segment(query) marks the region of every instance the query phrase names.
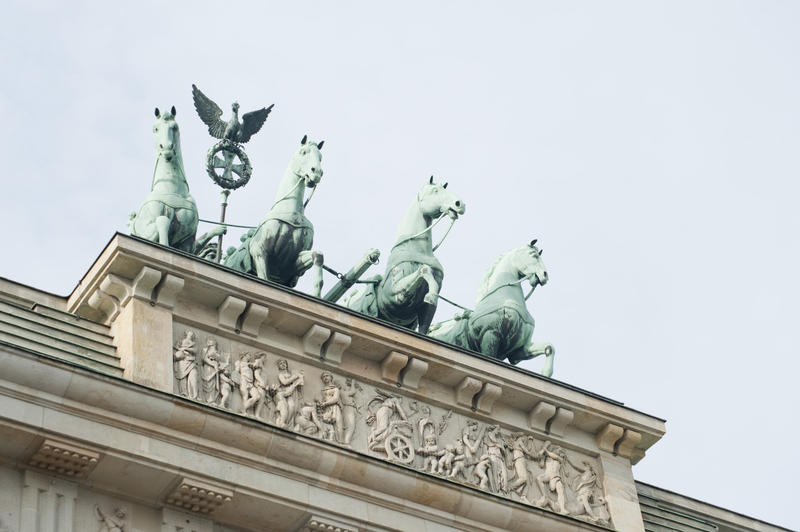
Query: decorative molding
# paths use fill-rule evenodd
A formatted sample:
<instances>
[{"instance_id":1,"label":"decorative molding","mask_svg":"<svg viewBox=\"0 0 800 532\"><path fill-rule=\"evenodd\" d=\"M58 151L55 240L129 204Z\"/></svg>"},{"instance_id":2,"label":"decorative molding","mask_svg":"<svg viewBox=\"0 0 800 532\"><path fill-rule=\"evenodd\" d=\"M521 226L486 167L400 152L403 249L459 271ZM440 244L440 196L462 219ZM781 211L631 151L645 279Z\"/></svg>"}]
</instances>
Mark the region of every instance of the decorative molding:
<instances>
[{"instance_id":1,"label":"decorative molding","mask_svg":"<svg viewBox=\"0 0 800 532\"><path fill-rule=\"evenodd\" d=\"M52 439L45 439L39 448L29 460L27 464L40 469L74 478L83 478L98 464L100 453L76 445Z\"/></svg>"},{"instance_id":2,"label":"decorative molding","mask_svg":"<svg viewBox=\"0 0 800 532\"><path fill-rule=\"evenodd\" d=\"M165 497L165 503L186 510L203 514L210 514L224 504L231 501L234 494L232 490L215 484L189 477L183 477Z\"/></svg>"},{"instance_id":3,"label":"decorative molding","mask_svg":"<svg viewBox=\"0 0 800 532\"><path fill-rule=\"evenodd\" d=\"M496 401L502 394L502 388L497 384L488 382L483 385L482 390L478 393L476 402L475 403L476 410L487 415L491 414L493 406Z\"/></svg>"},{"instance_id":4,"label":"decorative molding","mask_svg":"<svg viewBox=\"0 0 800 532\"><path fill-rule=\"evenodd\" d=\"M154 301L157 305L168 309L172 309L177 301L177 297L183 288L184 284L184 279L172 274L167 274L161 283L156 287L156 291L154 293Z\"/></svg>"},{"instance_id":5,"label":"decorative molding","mask_svg":"<svg viewBox=\"0 0 800 532\"><path fill-rule=\"evenodd\" d=\"M331 330L317 324L313 324L304 335L302 339L304 353L315 357L322 358L322 347L331 335Z\"/></svg>"},{"instance_id":6,"label":"decorative molding","mask_svg":"<svg viewBox=\"0 0 800 532\"><path fill-rule=\"evenodd\" d=\"M401 377L403 386L413 389L417 389L421 378L428 372L428 363L417 358L411 358L406 366L402 371Z\"/></svg>"},{"instance_id":7,"label":"decorative molding","mask_svg":"<svg viewBox=\"0 0 800 532\"><path fill-rule=\"evenodd\" d=\"M241 333L253 337L257 337L262 323L267 319L269 312L269 308L255 303L250 303L245 312L241 327Z\"/></svg>"},{"instance_id":8,"label":"decorative molding","mask_svg":"<svg viewBox=\"0 0 800 532\"><path fill-rule=\"evenodd\" d=\"M640 433L626 428L623 435L616 445L616 451L618 455L627 458L631 458L634 448L638 444L642 437Z\"/></svg>"},{"instance_id":9,"label":"decorative molding","mask_svg":"<svg viewBox=\"0 0 800 532\"><path fill-rule=\"evenodd\" d=\"M381 376L383 380L395 384L400 384L400 374L407 364L409 359L407 355L395 351L391 351L384 359L381 363Z\"/></svg>"},{"instance_id":10,"label":"decorative molding","mask_svg":"<svg viewBox=\"0 0 800 532\"><path fill-rule=\"evenodd\" d=\"M550 433L560 436L563 436L565 429L572 421L574 417L573 411L562 407L558 407L556 413L550 421L548 429Z\"/></svg>"},{"instance_id":11,"label":"decorative molding","mask_svg":"<svg viewBox=\"0 0 800 532\"><path fill-rule=\"evenodd\" d=\"M601 450L611 453L615 453L615 445L622 437L624 432L623 428L614 424L608 423L599 430L596 434L595 439L598 446Z\"/></svg>"},{"instance_id":12,"label":"decorative molding","mask_svg":"<svg viewBox=\"0 0 800 532\"><path fill-rule=\"evenodd\" d=\"M551 403L545 401L541 401L528 413L528 422L530 427L542 432L546 432L548 422L553 418L556 413L557 408Z\"/></svg>"},{"instance_id":13,"label":"decorative molding","mask_svg":"<svg viewBox=\"0 0 800 532\"><path fill-rule=\"evenodd\" d=\"M238 332L237 328L238 320L241 315L244 311L246 307L246 301L230 295L229 294L217 309L218 317L218 325L222 328Z\"/></svg>"},{"instance_id":14,"label":"decorative molding","mask_svg":"<svg viewBox=\"0 0 800 532\"><path fill-rule=\"evenodd\" d=\"M352 340L351 336L345 334L340 332L334 332L330 338L325 343L322 355L325 362L335 365L339 365L341 362L343 353L349 346Z\"/></svg>"},{"instance_id":15,"label":"decorative molding","mask_svg":"<svg viewBox=\"0 0 800 532\"><path fill-rule=\"evenodd\" d=\"M456 399L457 404L465 407L472 408L475 395L482 389L483 384L480 380L467 376L462 379L455 389Z\"/></svg>"},{"instance_id":16,"label":"decorative molding","mask_svg":"<svg viewBox=\"0 0 800 532\"><path fill-rule=\"evenodd\" d=\"M359 528L349 525L340 522L326 517L312 516L298 529L298 532L359 532Z\"/></svg>"}]
</instances>

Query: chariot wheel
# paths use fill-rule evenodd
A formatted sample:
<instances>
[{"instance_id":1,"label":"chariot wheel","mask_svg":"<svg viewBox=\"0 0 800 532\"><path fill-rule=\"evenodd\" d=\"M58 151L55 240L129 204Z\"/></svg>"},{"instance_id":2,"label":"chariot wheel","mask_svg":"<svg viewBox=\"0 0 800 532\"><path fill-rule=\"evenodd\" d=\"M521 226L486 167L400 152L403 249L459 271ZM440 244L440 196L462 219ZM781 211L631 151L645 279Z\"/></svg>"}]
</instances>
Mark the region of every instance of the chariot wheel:
<instances>
[{"instance_id":1,"label":"chariot wheel","mask_svg":"<svg viewBox=\"0 0 800 532\"><path fill-rule=\"evenodd\" d=\"M224 138L209 150L206 159L206 169L208 174L215 183L224 189L233 190L245 185L250 179L252 172L252 167L248 157L240 145ZM221 174L216 172L221 169Z\"/></svg>"},{"instance_id":2,"label":"chariot wheel","mask_svg":"<svg viewBox=\"0 0 800 532\"><path fill-rule=\"evenodd\" d=\"M415 452L410 440L406 437L400 434L392 434L385 440L385 449L389 459L404 464L409 464L414 460Z\"/></svg>"}]
</instances>

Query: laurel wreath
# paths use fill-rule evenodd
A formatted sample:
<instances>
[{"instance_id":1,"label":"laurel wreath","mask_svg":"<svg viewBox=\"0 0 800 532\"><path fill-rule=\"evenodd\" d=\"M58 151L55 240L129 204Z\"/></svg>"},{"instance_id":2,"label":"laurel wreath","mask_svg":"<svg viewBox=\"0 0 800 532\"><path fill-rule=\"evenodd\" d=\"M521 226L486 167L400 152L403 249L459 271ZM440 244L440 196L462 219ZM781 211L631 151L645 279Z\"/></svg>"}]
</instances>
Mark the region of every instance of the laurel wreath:
<instances>
[{"instance_id":1,"label":"laurel wreath","mask_svg":"<svg viewBox=\"0 0 800 532\"><path fill-rule=\"evenodd\" d=\"M233 190L247 184L252 174L252 167L248 157L242 148L238 144L226 139L223 139L209 150L206 159L206 169L208 174L217 185L225 189ZM227 151L233 153L240 158L243 167L242 174L236 179L226 178L217 174L214 165L214 156L221 151Z\"/></svg>"}]
</instances>

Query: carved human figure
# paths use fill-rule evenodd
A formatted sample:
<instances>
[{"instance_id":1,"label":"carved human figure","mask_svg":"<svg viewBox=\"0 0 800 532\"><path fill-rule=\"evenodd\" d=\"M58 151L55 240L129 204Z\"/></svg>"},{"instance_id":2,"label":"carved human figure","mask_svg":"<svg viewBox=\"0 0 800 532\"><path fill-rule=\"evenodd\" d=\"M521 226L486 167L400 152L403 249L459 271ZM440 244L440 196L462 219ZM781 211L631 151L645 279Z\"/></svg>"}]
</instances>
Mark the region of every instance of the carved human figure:
<instances>
[{"instance_id":1,"label":"carved human figure","mask_svg":"<svg viewBox=\"0 0 800 532\"><path fill-rule=\"evenodd\" d=\"M239 360L235 361L235 369L239 376L239 389L242 400L242 413L249 415L254 415L255 405L262 399L261 392L256 384L254 369L255 354L248 352L243 352Z\"/></svg>"},{"instance_id":2,"label":"carved human figure","mask_svg":"<svg viewBox=\"0 0 800 532\"><path fill-rule=\"evenodd\" d=\"M261 418L265 418L265 414L267 403L269 386L264 375L264 365L266 361L266 354L262 352L256 355L253 359L251 363L253 370L254 383L257 393L257 399L254 405L254 416Z\"/></svg>"},{"instance_id":3,"label":"carved human figure","mask_svg":"<svg viewBox=\"0 0 800 532\"><path fill-rule=\"evenodd\" d=\"M510 440L509 444L512 454L513 471L515 475L515 479L509 484L508 489L517 493L523 502L530 503L527 497L528 490L531 482L530 475L527 466L527 458L536 460L535 448L533 444L533 436L521 434L517 434Z\"/></svg>"},{"instance_id":4,"label":"carved human figure","mask_svg":"<svg viewBox=\"0 0 800 532\"><path fill-rule=\"evenodd\" d=\"M478 429L478 423L473 421L468 421L462 432L461 440L464 446L465 457L467 466L474 465L477 452L482 440L482 434Z\"/></svg>"},{"instance_id":5,"label":"carved human figure","mask_svg":"<svg viewBox=\"0 0 800 532\"><path fill-rule=\"evenodd\" d=\"M446 444L438 461L436 473L445 476L449 476L453 468L454 460L456 456L455 445L451 444Z\"/></svg>"},{"instance_id":6,"label":"carved human figure","mask_svg":"<svg viewBox=\"0 0 800 532\"><path fill-rule=\"evenodd\" d=\"M438 447L437 440L435 434L428 434L424 440L424 445L417 449L416 453L424 457L423 463L421 468L423 471L429 469L431 474L435 474L437 471L439 459L444 453L444 450L440 450Z\"/></svg>"},{"instance_id":7,"label":"carved human figure","mask_svg":"<svg viewBox=\"0 0 800 532\"><path fill-rule=\"evenodd\" d=\"M583 460L581 465L576 464L567 458L570 465L578 471L580 475L574 479L572 486L575 493L577 501L580 506L579 510L571 513L574 515L581 515L585 514L591 521L595 522L600 520L600 516L596 514L592 504L597 502L596 499L601 499L594 494L599 486L598 477L592 465L588 461Z\"/></svg>"},{"instance_id":8,"label":"carved human figure","mask_svg":"<svg viewBox=\"0 0 800 532\"><path fill-rule=\"evenodd\" d=\"M284 359L277 360L278 373L277 377L278 381L278 385L275 395L276 418L275 424L280 427L293 426L298 408L302 399L302 387L304 384L304 373L302 370L298 373L290 373L288 366L288 362Z\"/></svg>"},{"instance_id":9,"label":"carved human figure","mask_svg":"<svg viewBox=\"0 0 800 532\"><path fill-rule=\"evenodd\" d=\"M124 532L124 522L126 515L125 509L120 508L115 508L112 516L102 510L99 505L95 505L95 517L101 522L101 526L98 532Z\"/></svg>"},{"instance_id":10,"label":"carved human figure","mask_svg":"<svg viewBox=\"0 0 800 532\"><path fill-rule=\"evenodd\" d=\"M323 434L323 438L327 440L333 440L339 442L343 442L343 420L340 388L334 382L333 374L327 372L323 372L320 377L323 383L323 387L321 391L321 400L316 401L316 409L323 423L327 425Z\"/></svg>"},{"instance_id":11,"label":"carved human figure","mask_svg":"<svg viewBox=\"0 0 800 532\"><path fill-rule=\"evenodd\" d=\"M220 376L222 372L222 367L224 359L224 355L220 353L217 341L210 337L207 340L201 356L202 370L202 386L206 402L214 404L219 404L221 395L222 380Z\"/></svg>"},{"instance_id":12,"label":"carved human figure","mask_svg":"<svg viewBox=\"0 0 800 532\"><path fill-rule=\"evenodd\" d=\"M386 438L398 422L408 422L408 417L402 406L401 398L387 395L379 392L378 396L369 403L372 404L378 403L379 405L372 415L365 421L373 426L368 436L368 449L375 451L382 451L382 446Z\"/></svg>"},{"instance_id":13,"label":"carved human figure","mask_svg":"<svg viewBox=\"0 0 800 532\"><path fill-rule=\"evenodd\" d=\"M196 355L195 351L196 347L196 336L193 331L187 330L179 343L174 349L173 357L175 368L175 377L178 382L179 393L184 396L194 400L198 399L197 366Z\"/></svg>"},{"instance_id":14,"label":"carved human figure","mask_svg":"<svg viewBox=\"0 0 800 532\"><path fill-rule=\"evenodd\" d=\"M489 429L486 434L486 451L480 458L475 468L475 473L479 480L479 487L482 489L490 489L493 491L507 492L507 472L504 457L504 444L501 437L499 426L494 426Z\"/></svg>"},{"instance_id":15,"label":"carved human figure","mask_svg":"<svg viewBox=\"0 0 800 532\"><path fill-rule=\"evenodd\" d=\"M536 454L537 458L544 459L544 472L537 476L536 481L542 495L534 504L541 507L552 506L555 511L563 514L567 513L564 486L562 479L562 472L566 459L566 452L559 446L553 445L551 449L551 443L548 439L544 444L541 450ZM555 505L551 504L547 494L555 491L557 498Z\"/></svg>"},{"instance_id":16,"label":"carved human figure","mask_svg":"<svg viewBox=\"0 0 800 532\"><path fill-rule=\"evenodd\" d=\"M230 366L230 355L223 362L220 367L219 377L220 381L220 393L218 405L224 408L229 408L230 396L234 383L231 377Z\"/></svg>"},{"instance_id":17,"label":"carved human figure","mask_svg":"<svg viewBox=\"0 0 800 532\"><path fill-rule=\"evenodd\" d=\"M467 459L465 449L465 445L462 439L460 439L455 442L454 449L455 454L452 460L452 466L449 474L449 478L459 478L459 476L464 480L466 480L465 468ZM440 467L440 473L442 472L441 465Z\"/></svg>"},{"instance_id":18,"label":"carved human figure","mask_svg":"<svg viewBox=\"0 0 800 532\"><path fill-rule=\"evenodd\" d=\"M345 379L345 386L340 386L340 395L342 407L343 428L341 444L350 445L355 431L356 417L358 410L358 406L356 402L356 395L358 391L361 391L361 387L351 378Z\"/></svg>"}]
</instances>

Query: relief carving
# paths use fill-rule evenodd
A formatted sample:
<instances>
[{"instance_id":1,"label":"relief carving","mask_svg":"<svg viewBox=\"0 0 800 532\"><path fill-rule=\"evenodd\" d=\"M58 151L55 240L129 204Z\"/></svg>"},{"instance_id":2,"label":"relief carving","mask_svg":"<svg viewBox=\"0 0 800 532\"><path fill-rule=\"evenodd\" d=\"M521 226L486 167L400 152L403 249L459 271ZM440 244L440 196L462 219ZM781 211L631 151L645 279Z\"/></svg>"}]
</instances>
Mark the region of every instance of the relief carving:
<instances>
[{"instance_id":1,"label":"relief carving","mask_svg":"<svg viewBox=\"0 0 800 532\"><path fill-rule=\"evenodd\" d=\"M196 336L193 331L187 330L180 342L174 349L173 359L175 365L174 370L175 378L178 383L178 393L193 400L198 400L197 366L196 355Z\"/></svg>"},{"instance_id":2,"label":"relief carving","mask_svg":"<svg viewBox=\"0 0 800 532\"><path fill-rule=\"evenodd\" d=\"M340 376L312 365L293 362L265 352L249 350L246 345L185 329L174 353L176 388L181 395L250 416L296 432L374 455L395 463L535 506L595 523L610 525L610 517L604 495L600 466L594 458L539 438L532 432L511 432L499 426L481 423L462 414L375 388L373 393L365 396L361 383L348 376ZM310 402L303 402L304 393L313 398ZM200 341L204 346L201 352L196 347Z\"/></svg>"},{"instance_id":3,"label":"relief carving","mask_svg":"<svg viewBox=\"0 0 800 532\"><path fill-rule=\"evenodd\" d=\"M98 532L125 532L125 526L124 522L126 517L126 511L121 508L115 508L113 512L109 514L102 510L99 505L95 505L95 516L101 524Z\"/></svg>"},{"instance_id":4,"label":"relief carving","mask_svg":"<svg viewBox=\"0 0 800 532\"><path fill-rule=\"evenodd\" d=\"M202 386L206 402L225 408L227 408L230 400L230 394L234 383L230 376L230 355L223 353L219 350L218 342L212 338L208 338L206 342L206 346L203 350L201 359L202 363Z\"/></svg>"},{"instance_id":5,"label":"relief carving","mask_svg":"<svg viewBox=\"0 0 800 532\"><path fill-rule=\"evenodd\" d=\"M277 379L278 381L275 393L276 414L275 423L278 427L291 427L295 426L295 417L302 400L302 388L304 384L304 372L292 373L289 371L288 362L284 359L280 359L277 363L278 370Z\"/></svg>"}]
</instances>

